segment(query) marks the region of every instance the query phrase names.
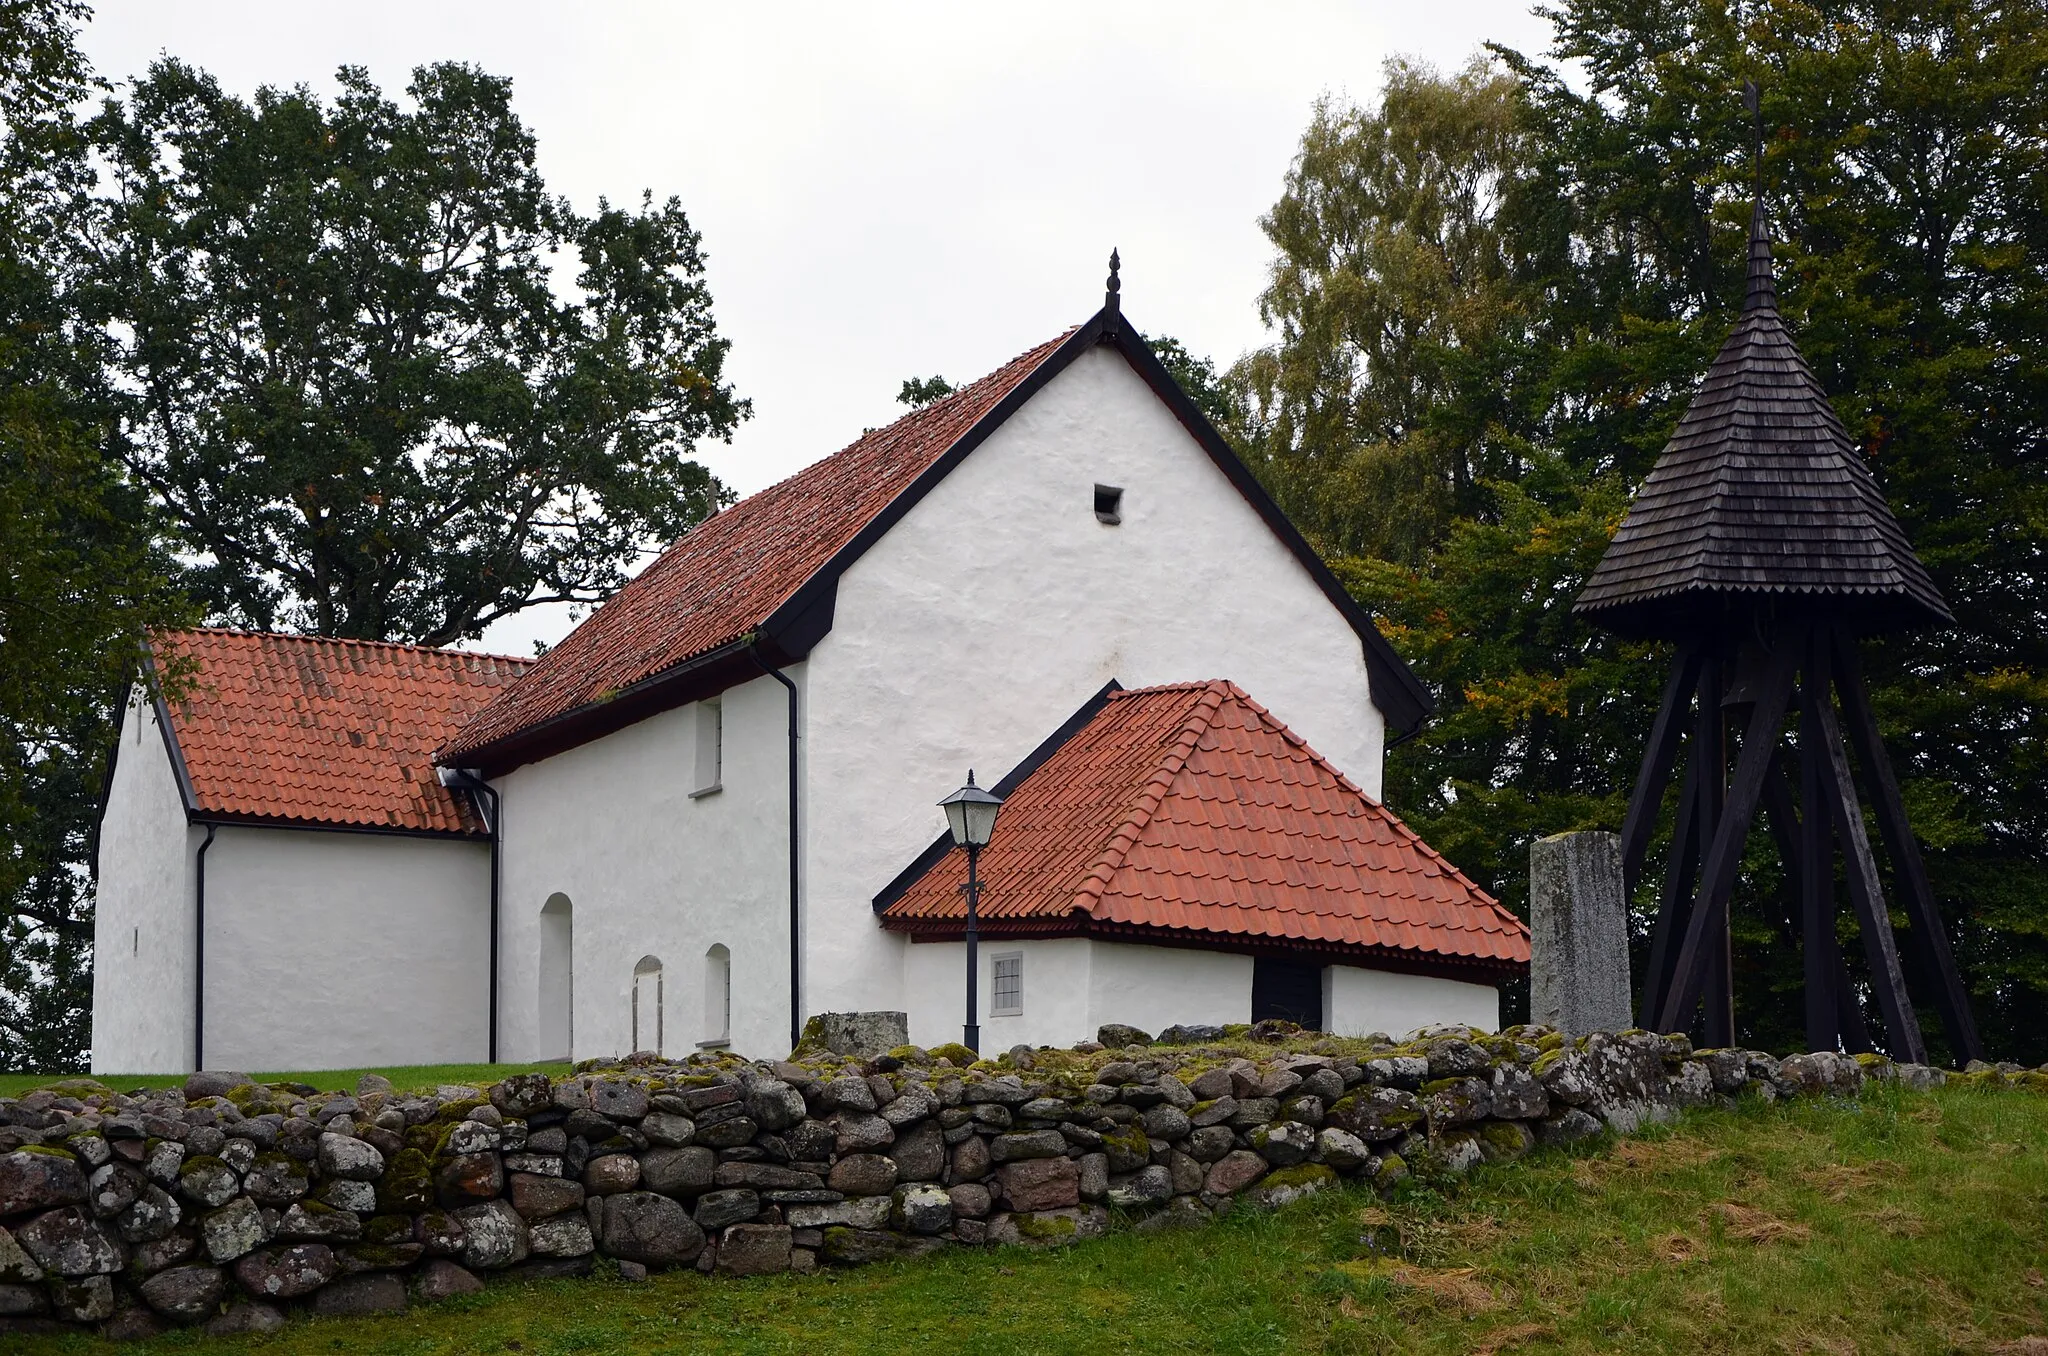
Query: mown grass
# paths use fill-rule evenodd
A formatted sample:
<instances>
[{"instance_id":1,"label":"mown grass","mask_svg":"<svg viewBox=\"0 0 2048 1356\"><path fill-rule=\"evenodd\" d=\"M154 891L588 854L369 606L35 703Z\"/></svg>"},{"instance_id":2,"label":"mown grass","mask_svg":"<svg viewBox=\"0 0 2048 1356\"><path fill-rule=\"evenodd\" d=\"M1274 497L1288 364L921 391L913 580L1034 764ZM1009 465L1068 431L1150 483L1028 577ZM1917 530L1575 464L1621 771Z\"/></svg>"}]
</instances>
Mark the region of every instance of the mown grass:
<instances>
[{"instance_id":1,"label":"mown grass","mask_svg":"<svg viewBox=\"0 0 2048 1356\"><path fill-rule=\"evenodd\" d=\"M1297 1352L2048 1351L2048 1294L2048 1100L2013 1092L1954 1090L1924 1096L1877 1092L1860 1102L1706 1112L1638 1139L1485 1168L1443 1193L1419 1186L1386 1203L1354 1187L1270 1215L1239 1214L1209 1229L1168 1236L1119 1235L1060 1253L962 1253L850 1272L729 1283L681 1273L630 1286L613 1279L496 1285L483 1295L382 1320L296 1320L276 1337L225 1343L185 1331L128 1350L360 1354L516 1352L532 1356L698 1350L749 1353L870 1352L916 1348L1037 1353L1145 1351ZM89 1337L22 1340L22 1356L114 1350Z\"/></svg>"},{"instance_id":2,"label":"mown grass","mask_svg":"<svg viewBox=\"0 0 2048 1356\"><path fill-rule=\"evenodd\" d=\"M383 1075L399 1089L429 1088L441 1083L491 1083L513 1074L542 1071L561 1077L571 1070L567 1063L545 1064L452 1064L313 1071L254 1072L249 1076L261 1082L296 1081L321 1090L354 1090L359 1076L368 1073ZM94 1080L118 1092L182 1085L186 1074L136 1075L96 1075ZM27 1092L84 1075L0 1074L0 1096L18 1097Z\"/></svg>"}]
</instances>

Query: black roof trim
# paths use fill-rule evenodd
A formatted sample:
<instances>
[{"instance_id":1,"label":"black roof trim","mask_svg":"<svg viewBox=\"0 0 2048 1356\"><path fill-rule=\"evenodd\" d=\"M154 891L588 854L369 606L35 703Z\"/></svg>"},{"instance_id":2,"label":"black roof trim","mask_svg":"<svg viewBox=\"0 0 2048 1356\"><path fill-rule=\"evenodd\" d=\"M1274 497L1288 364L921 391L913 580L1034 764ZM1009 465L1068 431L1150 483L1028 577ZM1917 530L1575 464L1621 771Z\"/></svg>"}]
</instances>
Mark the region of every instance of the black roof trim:
<instances>
[{"instance_id":1,"label":"black roof trim","mask_svg":"<svg viewBox=\"0 0 2048 1356\"><path fill-rule=\"evenodd\" d=\"M592 741L689 702L708 698L759 676L759 669L747 660L747 642L743 637L697 654L630 684L603 700L582 704L517 730L463 754L456 762L494 777ZM826 598L822 610L829 626L831 598ZM435 766L444 765L436 755ZM800 655L779 662L791 662Z\"/></svg>"},{"instance_id":2,"label":"black roof trim","mask_svg":"<svg viewBox=\"0 0 2048 1356\"><path fill-rule=\"evenodd\" d=\"M1112 678L1085 702L1060 726L990 788L997 796L1006 797L1099 714L1114 693L1124 690L1118 680ZM941 834L872 899L872 908L879 915L899 899L927 873L944 859L954 846L950 834Z\"/></svg>"},{"instance_id":3,"label":"black roof trim","mask_svg":"<svg viewBox=\"0 0 2048 1356\"><path fill-rule=\"evenodd\" d=\"M984 944L1079 937L1102 941L1244 955L1304 959L1353 968L1412 974L1494 986L1529 972L1525 962L1414 951L1391 947L1348 947L1324 942L1176 929L1163 926L1105 923L1077 915L1044 921L1042 926L1021 926L1016 919L997 919L982 923L979 934ZM925 920L931 925L899 931L914 943L958 943L963 930L955 920Z\"/></svg>"},{"instance_id":4,"label":"black roof trim","mask_svg":"<svg viewBox=\"0 0 2048 1356\"><path fill-rule=\"evenodd\" d=\"M456 843L488 844L490 834L467 831L405 828L380 825L352 824L296 820L279 817L206 812L188 816L189 822L213 826L316 833L331 833L410 838Z\"/></svg>"},{"instance_id":5,"label":"black roof trim","mask_svg":"<svg viewBox=\"0 0 2048 1356\"><path fill-rule=\"evenodd\" d=\"M1106 307L1077 329L760 622L756 639L781 664L799 661L831 630L839 578L957 466L1067 366L1098 345L1113 345L1170 409L1236 489L1288 549L1360 637L1371 682L1371 699L1391 728L1388 747L1414 734L1435 707L1429 692L1233 450L1162 365L1139 332L1119 311ZM700 670L729 646L684 660L621 690L610 702L583 704L469 751L462 760L498 774L602 736L665 709L705 695Z\"/></svg>"},{"instance_id":6,"label":"black roof trim","mask_svg":"<svg viewBox=\"0 0 2048 1356\"><path fill-rule=\"evenodd\" d=\"M1432 696L1378 628L1371 616L1357 603L1239 457L1159 361L1141 334L1125 324L1104 340L1114 344L1203 447L1227 478L1301 563L1324 594L1360 636L1371 679L1372 698L1394 730L1389 745L1415 733L1435 707Z\"/></svg>"}]
</instances>

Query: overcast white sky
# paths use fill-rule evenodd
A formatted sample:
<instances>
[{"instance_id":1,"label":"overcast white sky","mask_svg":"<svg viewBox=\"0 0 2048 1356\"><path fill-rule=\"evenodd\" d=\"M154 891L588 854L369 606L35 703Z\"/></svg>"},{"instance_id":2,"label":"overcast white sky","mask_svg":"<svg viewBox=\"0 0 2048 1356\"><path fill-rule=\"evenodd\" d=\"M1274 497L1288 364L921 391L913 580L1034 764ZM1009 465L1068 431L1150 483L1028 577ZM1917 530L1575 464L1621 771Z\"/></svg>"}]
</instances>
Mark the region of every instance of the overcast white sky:
<instances>
[{"instance_id":1,"label":"overcast white sky","mask_svg":"<svg viewBox=\"0 0 2048 1356\"><path fill-rule=\"evenodd\" d=\"M1316 97L1372 98L1385 60L1397 54L1454 68L1490 39L1534 53L1549 35L1524 0L1355 0L1351 3L1030 4L654 4L353 0L336 6L217 0L99 0L82 44L102 75L120 81L167 52L209 70L235 92L304 82L328 94L337 65L362 64L394 95L418 63L457 58L514 78L515 108L537 136L544 178L579 207L677 194L703 237L718 324L734 345L728 374L755 417L705 458L741 494L760 489L895 417L901 379L939 373L957 382L978 376L1097 309L1110 247L1122 250L1125 312L1150 334L1169 334L1222 364L1264 341L1255 305L1271 255L1256 220L1273 202ZM493 627L486 646L518 654L567 631L562 609L536 610Z\"/></svg>"}]
</instances>

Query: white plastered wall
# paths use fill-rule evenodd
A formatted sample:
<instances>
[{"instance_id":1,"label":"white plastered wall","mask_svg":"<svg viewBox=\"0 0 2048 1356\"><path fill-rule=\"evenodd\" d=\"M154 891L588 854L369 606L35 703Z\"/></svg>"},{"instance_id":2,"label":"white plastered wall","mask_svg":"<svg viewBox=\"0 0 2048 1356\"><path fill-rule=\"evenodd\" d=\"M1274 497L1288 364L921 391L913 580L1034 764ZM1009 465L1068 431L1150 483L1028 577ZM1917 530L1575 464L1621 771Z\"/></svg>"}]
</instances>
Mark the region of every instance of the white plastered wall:
<instances>
[{"instance_id":1,"label":"white plastered wall","mask_svg":"<svg viewBox=\"0 0 2048 1356\"><path fill-rule=\"evenodd\" d=\"M478 841L225 825L207 855L205 1063L210 1067L249 1070L307 1070L484 1061L488 1042L489 849Z\"/></svg>"},{"instance_id":2,"label":"white plastered wall","mask_svg":"<svg viewBox=\"0 0 2048 1356\"><path fill-rule=\"evenodd\" d=\"M1125 1022L1155 1033L1172 1024L1248 1022L1251 1002L1252 960L1246 956L1192 949L1103 942L1082 938L1016 940L984 938L979 948L979 993L983 1052L997 1052L1015 1045L1067 1045L1092 1037L1107 1022ZM904 967L911 1041L927 1046L961 1039L965 1015L965 943L910 943ZM1017 955L1024 961L1022 1013L1000 1016L992 1014L995 958Z\"/></svg>"},{"instance_id":3,"label":"white plastered wall","mask_svg":"<svg viewBox=\"0 0 2048 1356\"><path fill-rule=\"evenodd\" d=\"M573 961L573 1054L577 1058L631 1054L634 969L644 956L661 961L666 1055L684 1056L713 1034L706 998L708 952L718 944L730 951L731 1045L753 1056L778 1054L789 1049L787 704L785 689L764 675L721 693L723 756L720 790L695 797L702 712L693 702L497 778L504 809L501 947L501 1058L524 1061L558 1056L562 1051L541 1048L541 910L556 893L570 900ZM804 689L804 665L786 671Z\"/></svg>"},{"instance_id":4,"label":"white plastered wall","mask_svg":"<svg viewBox=\"0 0 2048 1356\"><path fill-rule=\"evenodd\" d=\"M1325 1029L1333 1034L1351 1036L1380 1032L1399 1037L1426 1025L1461 1022L1490 1032L1499 1028L1500 1000L1496 986L1435 977L1346 966L1329 966L1324 971Z\"/></svg>"},{"instance_id":5,"label":"white plastered wall","mask_svg":"<svg viewBox=\"0 0 2048 1356\"><path fill-rule=\"evenodd\" d=\"M206 1062L210 1067L270 1071L480 1061L487 1051L488 847L472 842L223 825L207 855ZM169 754L153 709L136 698L127 712L100 833L96 905L92 1067L95 1073L167 1073L192 1068L196 942L196 856L206 829L188 824Z\"/></svg>"},{"instance_id":6,"label":"white plastered wall","mask_svg":"<svg viewBox=\"0 0 2048 1356\"><path fill-rule=\"evenodd\" d=\"M975 768L986 784L1020 761L1111 677L1130 687L1222 677L1236 681L1372 794L1379 791L1384 722L1372 702L1360 638L1303 567L1120 354L1101 348L1077 359L950 473L840 579L833 629L811 654L807 732L808 1011L902 1007L906 943L876 926L870 899L944 829L935 803ZM1121 525L1102 525L1093 513L1096 483L1123 488ZM1189 1010L1173 1020L1221 1020Z\"/></svg>"},{"instance_id":7,"label":"white plastered wall","mask_svg":"<svg viewBox=\"0 0 2048 1356\"><path fill-rule=\"evenodd\" d=\"M174 772L155 711L138 688L126 709L98 842L99 869L95 909L92 1068L93 1073L170 1073L190 1069L192 1030L193 908L192 857L204 834L187 823Z\"/></svg>"}]
</instances>

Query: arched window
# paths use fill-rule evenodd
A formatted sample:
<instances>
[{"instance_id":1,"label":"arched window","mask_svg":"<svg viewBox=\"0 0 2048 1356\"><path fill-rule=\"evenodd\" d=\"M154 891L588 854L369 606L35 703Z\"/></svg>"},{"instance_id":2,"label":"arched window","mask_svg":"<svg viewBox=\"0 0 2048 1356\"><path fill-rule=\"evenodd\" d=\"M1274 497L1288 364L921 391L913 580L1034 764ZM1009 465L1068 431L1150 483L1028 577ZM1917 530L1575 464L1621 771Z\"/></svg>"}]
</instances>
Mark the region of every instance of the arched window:
<instances>
[{"instance_id":1,"label":"arched window","mask_svg":"<svg viewBox=\"0 0 2048 1356\"><path fill-rule=\"evenodd\" d=\"M566 894L551 894L540 912L537 1023L541 1059L567 1061L573 1057L573 907Z\"/></svg>"},{"instance_id":2,"label":"arched window","mask_svg":"<svg viewBox=\"0 0 2048 1356\"><path fill-rule=\"evenodd\" d=\"M713 944L706 953L705 970L705 1036L700 1045L723 1045L730 1041L731 990L730 953L724 944Z\"/></svg>"},{"instance_id":3,"label":"arched window","mask_svg":"<svg viewBox=\"0 0 2048 1356\"><path fill-rule=\"evenodd\" d=\"M663 968L660 959L648 954L637 962L634 969L632 1004L633 1052L650 1051L660 1055L663 1051Z\"/></svg>"}]
</instances>

